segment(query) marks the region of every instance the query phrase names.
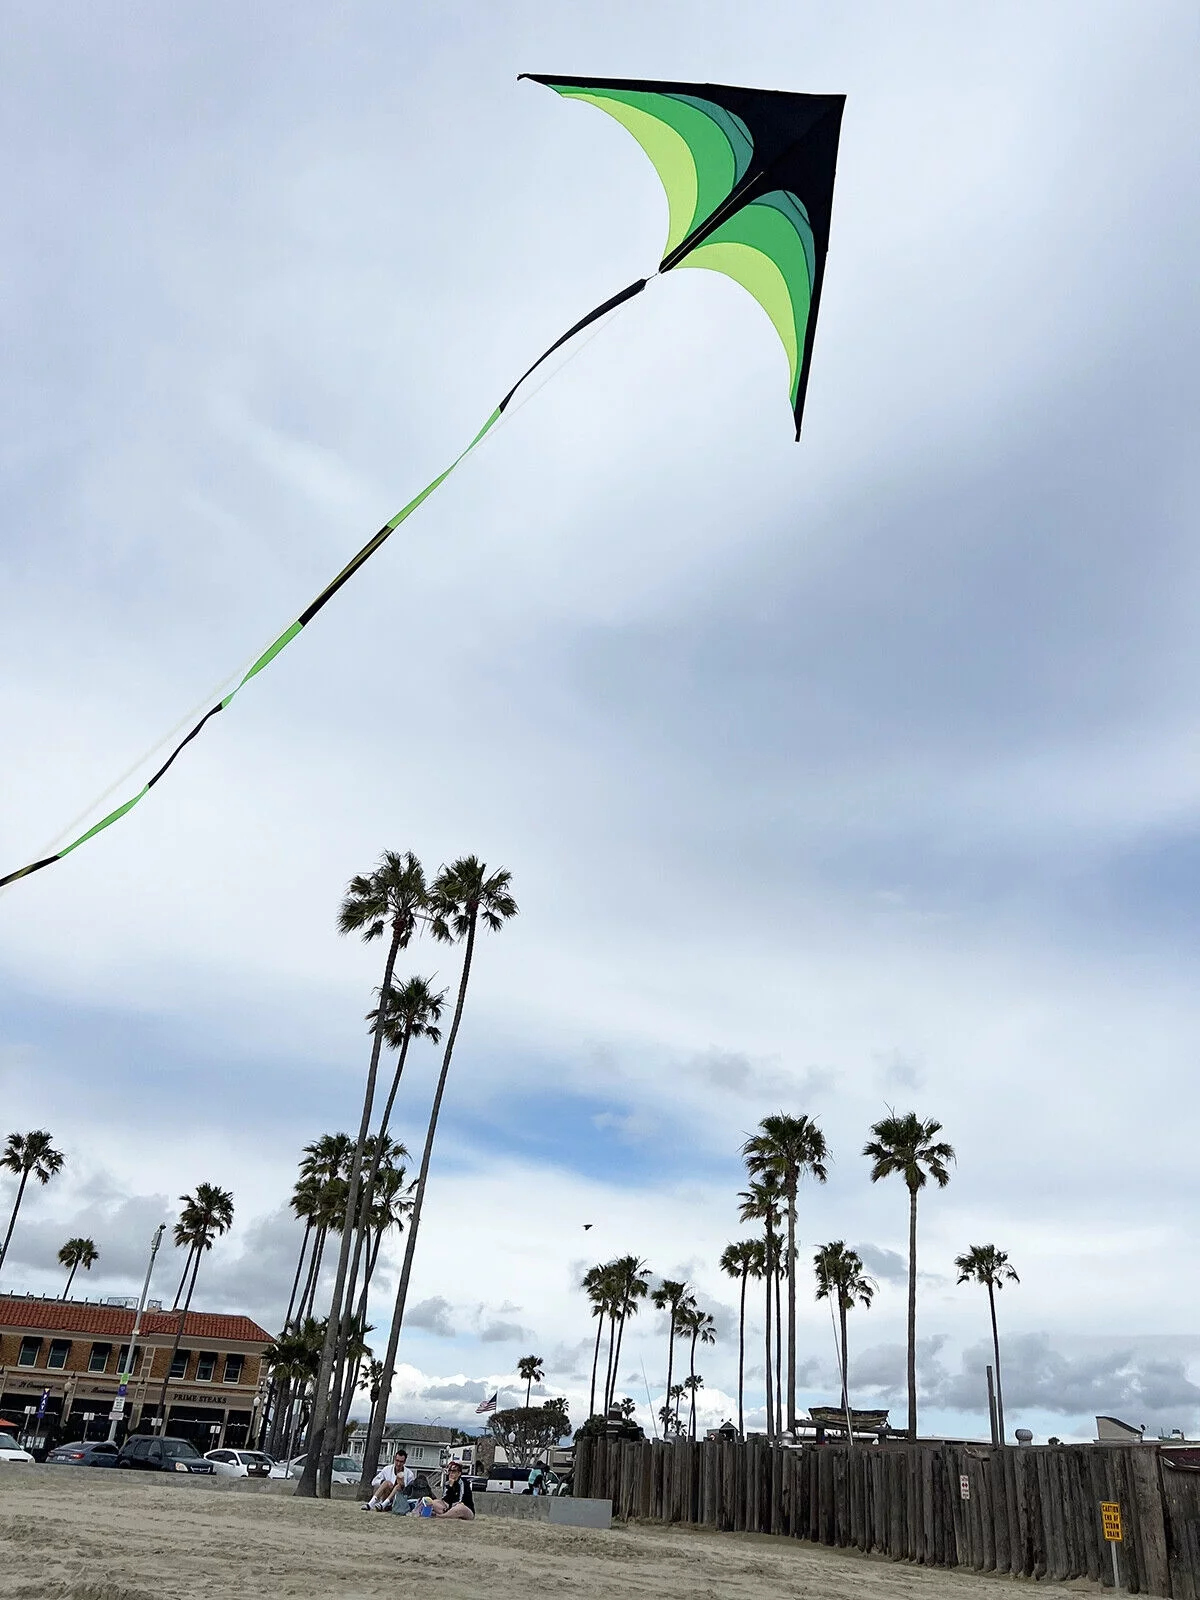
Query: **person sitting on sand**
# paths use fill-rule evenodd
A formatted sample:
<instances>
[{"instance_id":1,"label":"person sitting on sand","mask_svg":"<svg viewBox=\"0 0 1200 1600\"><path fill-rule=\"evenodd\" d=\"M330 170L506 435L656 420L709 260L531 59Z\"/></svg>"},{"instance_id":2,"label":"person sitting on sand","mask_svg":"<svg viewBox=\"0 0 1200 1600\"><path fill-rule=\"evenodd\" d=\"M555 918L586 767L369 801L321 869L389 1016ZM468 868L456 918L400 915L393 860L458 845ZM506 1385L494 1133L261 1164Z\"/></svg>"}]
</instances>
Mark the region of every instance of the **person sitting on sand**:
<instances>
[{"instance_id":1,"label":"person sitting on sand","mask_svg":"<svg viewBox=\"0 0 1200 1600\"><path fill-rule=\"evenodd\" d=\"M475 1514L472 1492L469 1482L462 1477L462 1465L456 1461L451 1461L447 1467L447 1480L442 1499L425 1501L430 1516L473 1521Z\"/></svg>"},{"instance_id":2,"label":"person sitting on sand","mask_svg":"<svg viewBox=\"0 0 1200 1600\"><path fill-rule=\"evenodd\" d=\"M407 1452L401 1448L396 1453L392 1464L383 1468L375 1477L372 1484L373 1495L363 1506L363 1511L388 1511L404 1515L412 1509L406 1491L413 1483L415 1476L412 1470L407 1468Z\"/></svg>"}]
</instances>

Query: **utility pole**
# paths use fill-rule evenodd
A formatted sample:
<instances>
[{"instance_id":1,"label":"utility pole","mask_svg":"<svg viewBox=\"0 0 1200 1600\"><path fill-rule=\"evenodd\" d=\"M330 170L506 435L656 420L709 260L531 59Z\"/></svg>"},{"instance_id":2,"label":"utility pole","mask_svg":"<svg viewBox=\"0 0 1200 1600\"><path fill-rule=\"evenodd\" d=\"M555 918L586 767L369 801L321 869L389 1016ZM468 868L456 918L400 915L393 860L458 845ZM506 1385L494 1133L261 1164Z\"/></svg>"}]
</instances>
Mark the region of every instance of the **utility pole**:
<instances>
[{"instance_id":1,"label":"utility pole","mask_svg":"<svg viewBox=\"0 0 1200 1600\"><path fill-rule=\"evenodd\" d=\"M157 1227L152 1239L150 1256L126 1356L125 1370L118 1374L118 1389L110 1414L108 1441L114 1443L119 1424L124 1413L129 1377L135 1366L136 1342L140 1332L142 1319L156 1257L167 1224L163 1223Z\"/></svg>"}]
</instances>

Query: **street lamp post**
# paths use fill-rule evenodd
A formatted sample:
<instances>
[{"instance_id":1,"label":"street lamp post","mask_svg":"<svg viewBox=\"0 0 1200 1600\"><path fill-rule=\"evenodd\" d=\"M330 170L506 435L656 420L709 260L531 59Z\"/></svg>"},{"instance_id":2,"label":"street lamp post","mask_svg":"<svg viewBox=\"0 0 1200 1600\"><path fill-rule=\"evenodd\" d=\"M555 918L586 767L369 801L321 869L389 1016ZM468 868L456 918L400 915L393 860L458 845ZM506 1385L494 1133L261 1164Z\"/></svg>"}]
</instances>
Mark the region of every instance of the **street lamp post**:
<instances>
[{"instance_id":1,"label":"street lamp post","mask_svg":"<svg viewBox=\"0 0 1200 1600\"><path fill-rule=\"evenodd\" d=\"M120 1421L124 1413L129 1376L135 1368L136 1342L140 1332L142 1317L147 1298L156 1256L167 1224L158 1225L151 1242L151 1252L126 1357L125 1370L118 1374L118 1389L110 1413L109 1429L107 1437L109 1442L114 1442Z\"/></svg>"}]
</instances>

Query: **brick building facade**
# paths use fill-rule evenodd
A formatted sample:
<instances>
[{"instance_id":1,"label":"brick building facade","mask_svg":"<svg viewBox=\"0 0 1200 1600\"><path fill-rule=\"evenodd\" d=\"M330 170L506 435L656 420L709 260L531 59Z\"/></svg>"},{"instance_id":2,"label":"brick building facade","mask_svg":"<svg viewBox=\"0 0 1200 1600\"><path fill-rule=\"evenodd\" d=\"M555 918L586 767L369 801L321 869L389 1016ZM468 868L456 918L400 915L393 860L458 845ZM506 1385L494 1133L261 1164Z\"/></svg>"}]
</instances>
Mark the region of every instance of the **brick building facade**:
<instances>
[{"instance_id":1,"label":"brick building facade","mask_svg":"<svg viewBox=\"0 0 1200 1600\"><path fill-rule=\"evenodd\" d=\"M0 1294L0 1418L24 1435L53 1440L105 1436L134 1324L134 1310L92 1302ZM265 1392L264 1353L272 1337L248 1317L188 1311L174 1363L170 1351L180 1324L179 1312L146 1311L138 1338L121 1432L145 1430L157 1414L164 1375L168 1434L189 1438L200 1448L243 1445L255 1436Z\"/></svg>"}]
</instances>

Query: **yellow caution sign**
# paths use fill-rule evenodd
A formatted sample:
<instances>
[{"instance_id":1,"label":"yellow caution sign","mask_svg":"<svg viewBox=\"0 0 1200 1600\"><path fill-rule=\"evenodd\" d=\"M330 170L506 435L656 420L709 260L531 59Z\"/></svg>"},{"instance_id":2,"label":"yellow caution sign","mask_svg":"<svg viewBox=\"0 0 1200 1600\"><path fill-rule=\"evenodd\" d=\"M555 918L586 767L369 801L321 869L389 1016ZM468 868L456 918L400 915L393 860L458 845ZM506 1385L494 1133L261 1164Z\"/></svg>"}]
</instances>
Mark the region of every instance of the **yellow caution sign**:
<instances>
[{"instance_id":1,"label":"yellow caution sign","mask_svg":"<svg viewBox=\"0 0 1200 1600\"><path fill-rule=\"evenodd\" d=\"M1104 1538L1108 1543L1116 1543L1123 1542L1123 1536L1121 1512L1119 1503L1113 1502L1102 1502L1100 1506Z\"/></svg>"}]
</instances>

